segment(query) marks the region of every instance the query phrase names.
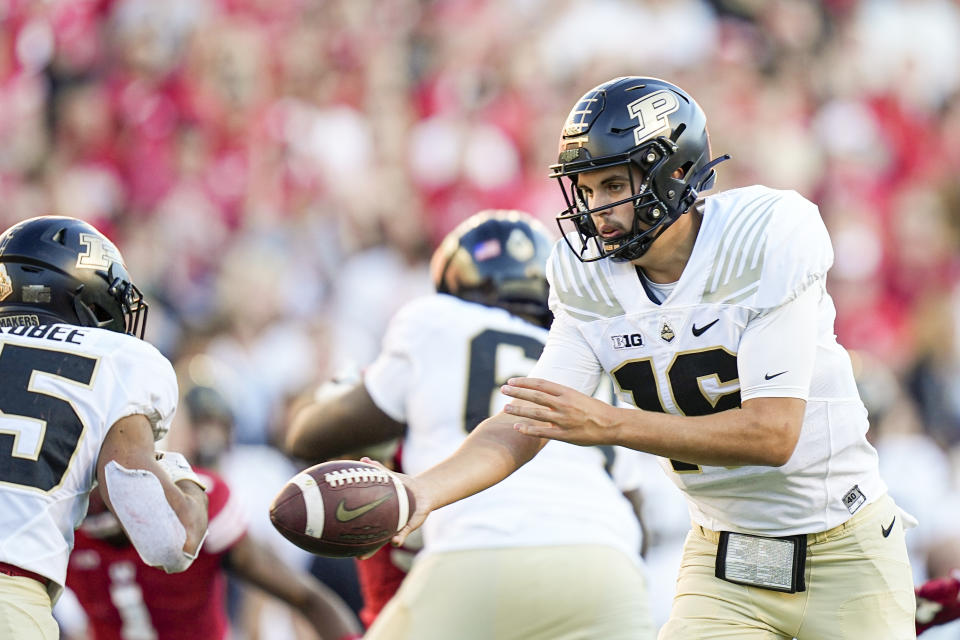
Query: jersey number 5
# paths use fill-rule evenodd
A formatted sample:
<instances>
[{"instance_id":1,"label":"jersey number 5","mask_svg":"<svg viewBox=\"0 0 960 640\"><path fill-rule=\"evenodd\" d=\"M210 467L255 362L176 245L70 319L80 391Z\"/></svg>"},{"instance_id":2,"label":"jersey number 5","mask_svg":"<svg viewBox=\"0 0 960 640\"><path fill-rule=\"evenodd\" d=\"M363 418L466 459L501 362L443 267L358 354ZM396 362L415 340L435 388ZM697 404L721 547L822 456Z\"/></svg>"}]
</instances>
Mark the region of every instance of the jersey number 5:
<instances>
[{"instance_id":1,"label":"jersey number 5","mask_svg":"<svg viewBox=\"0 0 960 640\"><path fill-rule=\"evenodd\" d=\"M98 359L60 351L6 344L0 351L0 427L0 482L36 488L47 492L60 484L73 457L84 428L83 424L71 403L49 390L41 391L37 389L39 379L48 375L88 388L93 379Z\"/></svg>"}]
</instances>

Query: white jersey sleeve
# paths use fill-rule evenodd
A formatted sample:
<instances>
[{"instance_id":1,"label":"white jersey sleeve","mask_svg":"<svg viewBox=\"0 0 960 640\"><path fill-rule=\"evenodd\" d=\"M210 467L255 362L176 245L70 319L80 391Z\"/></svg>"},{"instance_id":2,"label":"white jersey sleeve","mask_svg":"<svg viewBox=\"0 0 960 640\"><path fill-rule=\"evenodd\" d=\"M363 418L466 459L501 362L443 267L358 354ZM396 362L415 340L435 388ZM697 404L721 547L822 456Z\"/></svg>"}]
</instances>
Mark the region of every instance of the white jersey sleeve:
<instances>
[{"instance_id":1,"label":"white jersey sleeve","mask_svg":"<svg viewBox=\"0 0 960 640\"><path fill-rule=\"evenodd\" d=\"M604 372L593 350L580 333L575 323L567 316L563 314L556 316L551 326L543 352L528 376L546 379L575 389L590 396L594 393Z\"/></svg>"},{"instance_id":2,"label":"white jersey sleeve","mask_svg":"<svg viewBox=\"0 0 960 640\"><path fill-rule=\"evenodd\" d=\"M117 346L111 353L108 362L115 372L118 386L117 393L110 394L106 417L107 423L111 425L122 418L138 414L146 416L152 426L155 442L164 437L169 430L178 400L178 382L171 363L153 346L141 339Z\"/></svg>"},{"instance_id":3,"label":"white jersey sleeve","mask_svg":"<svg viewBox=\"0 0 960 640\"><path fill-rule=\"evenodd\" d=\"M412 301L400 309L390 321L383 339L381 352L377 358L364 372L364 384L368 393L379 408L397 422L405 423L407 419L406 403L409 387L413 379L412 371L414 354L419 340L423 339L423 326L420 320L428 310L430 298L423 298Z\"/></svg>"},{"instance_id":4,"label":"white jersey sleeve","mask_svg":"<svg viewBox=\"0 0 960 640\"><path fill-rule=\"evenodd\" d=\"M796 298L767 313L748 324L741 337L738 359L741 401L756 397L787 397L804 399L808 398L817 352L818 328L818 308L824 292L821 283L809 287Z\"/></svg>"},{"instance_id":5,"label":"white jersey sleeve","mask_svg":"<svg viewBox=\"0 0 960 640\"><path fill-rule=\"evenodd\" d=\"M764 224L761 231L764 250L763 267L755 302L753 306L760 310L767 310L779 307L800 295L812 283L825 280L827 272L833 263L833 249L828 233L816 205L793 191L775 192L778 199L775 206L765 210L769 212L770 224Z\"/></svg>"},{"instance_id":6,"label":"white jersey sleeve","mask_svg":"<svg viewBox=\"0 0 960 640\"><path fill-rule=\"evenodd\" d=\"M549 305L554 316L543 353L529 375L558 383L592 395L605 372L591 345L581 334L579 318L583 312L568 305L568 299L575 296L579 300L589 301L582 306L602 305L601 298L595 293L596 287L584 283L580 273L575 277L574 272L577 268L567 257L570 249L562 239L555 243L547 264L547 278L549 286ZM560 290L566 292L561 297Z\"/></svg>"}]
</instances>

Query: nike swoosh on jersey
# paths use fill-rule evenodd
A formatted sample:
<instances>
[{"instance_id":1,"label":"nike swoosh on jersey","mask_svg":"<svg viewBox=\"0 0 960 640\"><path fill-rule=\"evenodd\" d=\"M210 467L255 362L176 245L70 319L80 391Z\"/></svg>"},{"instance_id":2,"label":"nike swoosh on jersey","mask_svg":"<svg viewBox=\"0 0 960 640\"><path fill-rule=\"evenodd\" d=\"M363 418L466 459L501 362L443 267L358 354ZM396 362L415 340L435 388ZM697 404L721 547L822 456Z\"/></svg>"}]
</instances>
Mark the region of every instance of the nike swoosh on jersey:
<instances>
[{"instance_id":1,"label":"nike swoosh on jersey","mask_svg":"<svg viewBox=\"0 0 960 640\"><path fill-rule=\"evenodd\" d=\"M692 332L695 337L699 337L701 335L719 321L719 317L713 321L701 327L697 327L695 323L692 327Z\"/></svg>"},{"instance_id":2,"label":"nike swoosh on jersey","mask_svg":"<svg viewBox=\"0 0 960 640\"><path fill-rule=\"evenodd\" d=\"M881 523L881 528L882 534L885 538L889 536L891 532L896 519L895 515L889 526L885 528Z\"/></svg>"},{"instance_id":3,"label":"nike swoosh on jersey","mask_svg":"<svg viewBox=\"0 0 960 640\"><path fill-rule=\"evenodd\" d=\"M335 513L336 519L341 522L347 522L357 518L372 510L390 498L390 493L376 500L365 504L359 507L352 509L347 508L345 504L345 500L341 500L338 504Z\"/></svg>"},{"instance_id":4,"label":"nike swoosh on jersey","mask_svg":"<svg viewBox=\"0 0 960 640\"><path fill-rule=\"evenodd\" d=\"M777 377L782 375L788 372L788 370L787 370L774 374L768 374L770 373L765 374L765 380L770 380Z\"/></svg>"}]
</instances>

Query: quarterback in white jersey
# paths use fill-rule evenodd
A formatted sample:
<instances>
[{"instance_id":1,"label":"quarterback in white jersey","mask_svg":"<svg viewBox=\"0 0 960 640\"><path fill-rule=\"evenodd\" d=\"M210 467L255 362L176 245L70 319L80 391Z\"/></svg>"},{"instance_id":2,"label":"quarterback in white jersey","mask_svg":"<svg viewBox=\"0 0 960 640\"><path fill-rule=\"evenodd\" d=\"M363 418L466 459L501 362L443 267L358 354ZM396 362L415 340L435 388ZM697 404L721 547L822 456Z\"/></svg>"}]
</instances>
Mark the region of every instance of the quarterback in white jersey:
<instances>
[{"instance_id":1,"label":"quarterback in white jersey","mask_svg":"<svg viewBox=\"0 0 960 640\"><path fill-rule=\"evenodd\" d=\"M553 441L522 470L496 486L433 513L423 530L423 547L403 585L366 634L365 639L554 640L565 638L653 638L640 562L640 527L632 507L611 478L614 448L580 447ZM505 379L528 372L543 350L548 320L545 269L550 242L541 225L521 212L487 211L471 217L451 233L435 254L432 267L439 294L414 300L399 311L391 321L378 359L365 371L361 385L346 393L355 409L346 412L344 400L321 401L296 416L289 435L290 451L311 460L342 454L386 437L402 437L403 471L413 474L427 469L455 452L478 424L501 409L506 399L498 392Z\"/></svg>"},{"instance_id":2,"label":"quarterback in white jersey","mask_svg":"<svg viewBox=\"0 0 960 640\"><path fill-rule=\"evenodd\" d=\"M561 228L570 230L552 251L548 272L554 319L544 351L529 377L511 379L501 390L513 399L495 416L481 424L461 448L443 462L407 481L416 494L417 511L395 540L400 543L425 513L500 481L554 440L586 445L620 445L661 456L663 469L686 495L692 520L670 618L661 630L660 638L814 639L913 638L914 588L903 534L912 519L895 505L880 477L876 452L866 439L867 420L847 354L834 338L834 308L825 283L833 258L830 240L816 206L796 193L757 186L729 191L701 200L698 192L714 186L714 166L728 157L711 159L705 114L681 88L657 78L623 77L605 82L585 94L570 112L561 136L559 162L550 169L563 190L569 207L558 215ZM610 374L623 400L637 408L613 407L588 397L599 377Z\"/></svg>"},{"instance_id":3,"label":"quarterback in white jersey","mask_svg":"<svg viewBox=\"0 0 960 640\"><path fill-rule=\"evenodd\" d=\"M689 496L693 521L707 528L779 536L827 530L847 520L857 509L882 497L887 490L879 474L876 452L866 439L867 415L856 388L848 354L834 339L834 306L824 284L832 258L831 243L815 206L795 193L750 186L704 199L700 206L703 225L686 267L663 301L638 291L638 275L633 263L609 260L581 263L562 241L552 255L548 273L555 319L549 349L531 374L585 391L607 370L616 379L622 400L649 411L696 417L736 407L754 397L788 397L806 400L802 431L790 458L780 466L698 464L664 458L660 461L669 477Z\"/></svg>"},{"instance_id":4,"label":"quarterback in white jersey","mask_svg":"<svg viewBox=\"0 0 960 640\"><path fill-rule=\"evenodd\" d=\"M50 608L63 589L75 531L86 514L89 493L100 483L101 495L120 520L144 561L172 572L187 568L198 550L206 530L206 498L200 481L180 454L154 451L153 443L167 432L177 403L177 384L172 365L153 347L141 339L147 309L138 289L131 283L118 251L109 240L87 223L67 217L44 216L17 224L0 235L0 412L0 637L49 640L59 636Z\"/></svg>"}]
</instances>

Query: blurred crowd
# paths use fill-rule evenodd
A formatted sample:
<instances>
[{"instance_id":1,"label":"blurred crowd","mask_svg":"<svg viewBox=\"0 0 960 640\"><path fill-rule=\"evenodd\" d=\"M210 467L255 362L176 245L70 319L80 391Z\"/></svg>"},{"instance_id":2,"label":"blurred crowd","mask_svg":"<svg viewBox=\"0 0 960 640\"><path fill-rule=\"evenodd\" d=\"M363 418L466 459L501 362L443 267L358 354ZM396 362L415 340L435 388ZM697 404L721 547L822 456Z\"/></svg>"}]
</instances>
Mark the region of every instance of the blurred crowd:
<instances>
[{"instance_id":1,"label":"blurred crowd","mask_svg":"<svg viewBox=\"0 0 960 640\"><path fill-rule=\"evenodd\" d=\"M119 243L132 274L151 302L148 338L175 362L183 388L213 386L227 398L235 423L231 444L271 449L296 398L339 371L361 369L375 355L386 321L401 303L430 289L425 262L439 237L482 207L520 208L550 223L563 204L559 189L546 175L567 110L584 91L613 75L654 75L676 82L698 99L708 115L714 151L734 156L720 167L720 189L758 183L797 191L818 203L833 237L837 257L828 285L837 303L839 339L853 354L893 493L923 523L914 536L918 579L944 569L927 561L952 530L960 455L960 180L960 3L951 0L38 0L0 0L0 227L33 215L56 213L88 219Z\"/></svg>"}]
</instances>

